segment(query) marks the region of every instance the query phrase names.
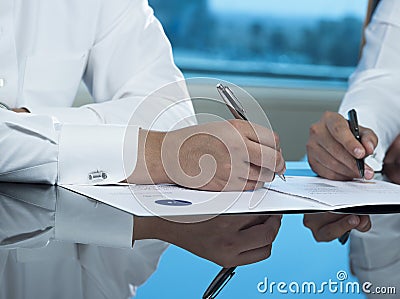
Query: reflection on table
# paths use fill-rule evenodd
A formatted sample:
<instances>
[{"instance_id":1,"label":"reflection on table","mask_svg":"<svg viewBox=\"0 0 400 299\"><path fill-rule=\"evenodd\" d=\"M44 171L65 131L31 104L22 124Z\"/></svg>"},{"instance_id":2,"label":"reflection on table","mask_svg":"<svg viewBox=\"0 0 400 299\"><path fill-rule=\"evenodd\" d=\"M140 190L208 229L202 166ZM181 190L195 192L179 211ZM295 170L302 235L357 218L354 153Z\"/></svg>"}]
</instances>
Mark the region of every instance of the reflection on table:
<instances>
[{"instance_id":1,"label":"reflection on table","mask_svg":"<svg viewBox=\"0 0 400 299\"><path fill-rule=\"evenodd\" d=\"M160 241L148 240L137 242L132 250L132 242L133 216L126 213L56 186L7 183L0 183L0 299L37 298L75 298L127 298L135 293L136 287L143 283L155 270L160 256L168 245Z\"/></svg>"}]
</instances>

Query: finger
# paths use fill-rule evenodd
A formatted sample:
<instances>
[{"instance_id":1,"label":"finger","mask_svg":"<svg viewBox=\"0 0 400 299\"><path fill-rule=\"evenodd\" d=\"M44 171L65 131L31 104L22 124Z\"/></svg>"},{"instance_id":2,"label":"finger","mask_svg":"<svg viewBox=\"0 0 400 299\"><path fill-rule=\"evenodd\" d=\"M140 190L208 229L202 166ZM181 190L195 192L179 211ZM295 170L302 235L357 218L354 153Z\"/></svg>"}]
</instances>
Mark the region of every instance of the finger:
<instances>
[{"instance_id":1,"label":"finger","mask_svg":"<svg viewBox=\"0 0 400 299\"><path fill-rule=\"evenodd\" d=\"M269 169L262 167L249 163L245 166L249 168L249 172L247 178L244 179L263 182L268 182L272 181L274 176L274 172Z\"/></svg>"},{"instance_id":2,"label":"finger","mask_svg":"<svg viewBox=\"0 0 400 299\"><path fill-rule=\"evenodd\" d=\"M316 144L316 148L308 148L308 155L310 164L313 170L321 176L326 178L338 180L350 180L355 177L359 177L359 175L355 160L354 158L351 158L352 162L350 164L354 167L349 169L349 166L344 164L336 159L336 157L332 155L323 148Z\"/></svg>"},{"instance_id":3,"label":"finger","mask_svg":"<svg viewBox=\"0 0 400 299\"><path fill-rule=\"evenodd\" d=\"M364 171L364 178L368 180L373 179L374 175L375 175L374 171L369 165L365 164Z\"/></svg>"},{"instance_id":4,"label":"finger","mask_svg":"<svg viewBox=\"0 0 400 299\"><path fill-rule=\"evenodd\" d=\"M285 162L281 152L275 149L268 146L263 145L250 140L247 140L246 144L248 151L248 156L249 162L255 165L265 168L269 169L274 172L281 173L285 170Z\"/></svg>"},{"instance_id":5,"label":"finger","mask_svg":"<svg viewBox=\"0 0 400 299\"><path fill-rule=\"evenodd\" d=\"M328 133L318 140L318 144L321 148L318 150L319 156L319 162L325 165L332 170L341 174L354 177L358 177L359 175L356 162L354 157L343 147L344 146L337 141Z\"/></svg>"},{"instance_id":6,"label":"finger","mask_svg":"<svg viewBox=\"0 0 400 299\"><path fill-rule=\"evenodd\" d=\"M318 123L310 127L310 137L307 146L307 153L310 164L313 169L318 168L313 164L318 161L320 164L334 172L347 177L359 177L359 172L354 157L350 155L342 145L334 139L334 138L329 132L325 125ZM326 177L327 176L317 171L319 175ZM328 178L333 179L333 176Z\"/></svg>"},{"instance_id":7,"label":"finger","mask_svg":"<svg viewBox=\"0 0 400 299\"><path fill-rule=\"evenodd\" d=\"M253 226L247 229L239 231L239 238L241 245L240 252L244 252L259 248L265 247L266 246L272 244L276 237L280 227L281 223L281 219L278 217L270 217L265 223Z\"/></svg>"},{"instance_id":8,"label":"finger","mask_svg":"<svg viewBox=\"0 0 400 299\"><path fill-rule=\"evenodd\" d=\"M365 150L361 143L359 143L350 130L348 123L348 121L339 115L334 115L336 116L327 117L326 125L331 136L345 148L347 152L351 154L354 158L363 158L365 155Z\"/></svg>"},{"instance_id":9,"label":"finger","mask_svg":"<svg viewBox=\"0 0 400 299\"><path fill-rule=\"evenodd\" d=\"M316 161L312 162L314 163L310 163L312 170L320 176L331 180L344 181L348 181L354 179L351 177L342 175L337 173L326 167L320 163Z\"/></svg>"},{"instance_id":10,"label":"finger","mask_svg":"<svg viewBox=\"0 0 400 299\"><path fill-rule=\"evenodd\" d=\"M267 128L254 123L248 122L247 123L247 127L243 132L245 137L246 137L254 142L279 150L280 148L280 143L279 136L271 130Z\"/></svg>"},{"instance_id":11,"label":"finger","mask_svg":"<svg viewBox=\"0 0 400 299\"><path fill-rule=\"evenodd\" d=\"M308 228L312 230L316 230L317 231L321 229L324 225L336 222L345 216L341 214L331 213L326 212L324 213L308 214L304 214L303 221L303 225Z\"/></svg>"},{"instance_id":12,"label":"finger","mask_svg":"<svg viewBox=\"0 0 400 299\"><path fill-rule=\"evenodd\" d=\"M372 225L371 226L371 221L369 216L367 215L359 215L360 221L359 225L356 227L354 228L361 232L366 232L370 230Z\"/></svg>"},{"instance_id":13,"label":"finger","mask_svg":"<svg viewBox=\"0 0 400 299\"><path fill-rule=\"evenodd\" d=\"M280 220L278 225L276 222L272 225L259 224L239 232L239 238L241 247L240 248L240 252L244 252L255 249L263 247L269 245L274 241L279 229L280 225Z\"/></svg>"},{"instance_id":14,"label":"finger","mask_svg":"<svg viewBox=\"0 0 400 299\"><path fill-rule=\"evenodd\" d=\"M242 223L238 226L238 231L246 230L247 229L252 227L256 225L264 224L266 220L270 217L272 216L268 215L253 215L249 216L245 215L247 216L240 216L243 217L240 221ZM235 224L239 223L237 222L239 221L235 221ZM232 216L228 216L226 217L230 217Z\"/></svg>"},{"instance_id":15,"label":"finger","mask_svg":"<svg viewBox=\"0 0 400 299\"><path fill-rule=\"evenodd\" d=\"M370 155L373 154L374 151L377 146L378 142L378 138L376 134L371 130L366 128L360 127L360 132L361 140L362 144L366 151L366 155Z\"/></svg>"},{"instance_id":16,"label":"finger","mask_svg":"<svg viewBox=\"0 0 400 299\"><path fill-rule=\"evenodd\" d=\"M314 236L317 241L322 242L328 242L333 240L341 236L348 231L353 229L358 226L360 222L360 218L356 215L351 215L344 217L336 222L330 223L324 226L318 231L314 232Z\"/></svg>"},{"instance_id":17,"label":"finger","mask_svg":"<svg viewBox=\"0 0 400 299\"><path fill-rule=\"evenodd\" d=\"M262 188L264 186L264 182L260 181L247 180L242 178L240 179L245 181L245 182L243 190L246 191L256 190Z\"/></svg>"},{"instance_id":18,"label":"finger","mask_svg":"<svg viewBox=\"0 0 400 299\"><path fill-rule=\"evenodd\" d=\"M234 261L235 266L241 265L245 265L254 263L259 262L266 259L270 257L272 249L272 245L267 245L267 246L248 251L240 253L237 257L235 263Z\"/></svg>"}]
</instances>

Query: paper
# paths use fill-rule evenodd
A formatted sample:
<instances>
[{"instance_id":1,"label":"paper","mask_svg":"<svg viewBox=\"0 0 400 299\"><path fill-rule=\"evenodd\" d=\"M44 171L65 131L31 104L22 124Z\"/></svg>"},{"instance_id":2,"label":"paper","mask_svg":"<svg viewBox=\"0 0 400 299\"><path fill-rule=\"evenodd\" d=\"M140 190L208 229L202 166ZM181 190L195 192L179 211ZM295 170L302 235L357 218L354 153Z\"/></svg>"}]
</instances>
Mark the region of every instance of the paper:
<instances>
[{"instance_id":1,"label":"paper","mask_svg":"<svg viewBox=\"0 0 400 299\"><path fill-rule=\"evenodd\" d=\"M376 180L365 182L356 181L348 182L331 181L317 177L291 176L286 176L286 182L277 179L266 187L252 192L212 192L200 191L183 188L173 185L108 185L104 186L70 185L63 187L139 216L155 216L202 215L212 214L263 213L318 211L332 211L336 209L350 207L372 205L400 204L400 186L385 182Z\"/></svg>"},{"instance_id":2,"label":"paper","mask_svg":"<svg viewBox=\"0 0 400 299\"><path fill-rule=\"evenodd\" d=\"M400 186L398 185L378 180L364 181L360 180L348 181L344 182L340 181L333 181L317 177L293 176L286 176L287 182L281 182L276 180L271 184L269 188L276 191L311 199L336 208L342 208L355 206L400 204Z\"/></svg>"},{"instance_id":3,"label":"paper","mask_svg":"<svg viewBox=\"0 0 400 299\"><path fill-rule=\"evenodd\" d=\"M98 186L78 185L68 185L62 187L100 201L123 210L139 216L163 216L223 214L251 213L272 212L274 213L282 211L291 212L296 212L300 210L323 210L330 209L326 205L308 200L279 193L263 188L253 192L211 192L191 190L171 185L131 185L127 186L119 185ZM252 208L249 207L249 202L258 203L258 205Z\"/></svg>"}]
</instances>

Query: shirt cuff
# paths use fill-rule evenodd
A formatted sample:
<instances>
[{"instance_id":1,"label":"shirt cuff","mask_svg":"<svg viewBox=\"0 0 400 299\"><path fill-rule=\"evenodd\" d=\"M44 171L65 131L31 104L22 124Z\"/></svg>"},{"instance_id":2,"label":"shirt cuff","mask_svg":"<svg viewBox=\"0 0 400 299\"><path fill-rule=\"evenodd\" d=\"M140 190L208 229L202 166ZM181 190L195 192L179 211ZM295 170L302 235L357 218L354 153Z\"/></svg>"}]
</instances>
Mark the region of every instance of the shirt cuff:
<instances>
[{"instance_id":1,"label":"shirt cuff","mask_svg":"<svg viewBox=\"0 0 400 299\"><path fill-rule=\"evenodd\" d=\"M62 123L81 124L99 124L104 123L99 116L94 110L84 106L82 107L57 107L35 106L31 106L27 105L22 107L27 109L30 113L40 115L47 115L56 118L58 122Z\"/></svg>"},{"instance_id":2,"label":"shirt cuff","mask_svg":"<svg viewBox=\"0 0 400 299\"><path fill-rule=\"evenodd\" d=\"M85 200L84 196L67 190L58 186L55 222L55 239L57 240L83 244L90 244L107 247L132 248L133 226L133 215L111 207L88 198Z\"/></svg>"},{"instance_id":3,"label":"shirt cuff","mask_svg":"<svg viewBox=\"0 0 400 299\"><path fill-rule=\"evenodd\" d=\"M126 179L133 171L136 164L139 126L107 125L81 125L63 124L60 131L58 165L58 184L110 184L120 182Z\"/></svg>"}]
</instances>

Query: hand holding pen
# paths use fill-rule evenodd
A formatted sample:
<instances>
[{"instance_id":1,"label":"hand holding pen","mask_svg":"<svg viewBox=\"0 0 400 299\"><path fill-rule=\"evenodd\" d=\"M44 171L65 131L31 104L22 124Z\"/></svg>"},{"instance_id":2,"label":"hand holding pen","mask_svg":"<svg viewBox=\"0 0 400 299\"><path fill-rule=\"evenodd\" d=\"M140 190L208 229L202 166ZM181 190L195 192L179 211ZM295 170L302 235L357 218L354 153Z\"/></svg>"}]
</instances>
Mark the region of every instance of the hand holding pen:
<instances>
[{"instance_id":1,"label":"hand holding pen","mask_svg":"<svg viewBox=\"0 0 400 299\"><path fill-rule=\"evenodd\" d=\"M334 180L352 180L355 178L372 179L374 175L373 169L364 163L364 158L369 155L373 154L378 142L376 134L371 130L358 125L357 112L353 109L348 112L348 120L339 114L332 112L326 112L318 123L311 126L309 140L307 144L307 153L309 163L314 172L323 177ZM350 236L350 231L353 229L363 232L369 230L371 224L368 216L354 215L342 215L327 213L322 214L308 215L304 216L304 225L312 230L314 237L317 241L330 241L337 238L341 244L345 244Z\"/></svg>"},{"instance_id":2,"label":"hand holding pen","mask_svg":"<svg viewBox=\"0 0 400 299\"><path fill-rule=\"evenodd\" d=\"M322 177L334 180L351 180L355 178L359 178L372 179L374 175L373 169L366 164L364 166L364 176L360 170L361 164L355 161L373 154L378 142L377 136L371 129L360 126L358 126L359 141L355 136L349 126L349 121L339 114L334 112L326 112L320 120L311 126L309 139L307 145L307 151L308 161L313 171ZM353 118L356 115L351 113Z\"/></svg>"},{"instance_id":3,"label":"hand holding pen","mask_svg":"<svg viewBox=\"0 0 400 299\"><path fill-rule=\"evenodd\" d=\"M361 139L360 132L356 110L353 109L348 112L348 121L350 130L357 141L360 143L362 142ZM362 179L365 179L364 172L365 174L364 166L365 168L364 158L356 158L356 162L357 168ZM351 231L349 230L346 232L338 238L338 240L343 246L347 242L350 236Z\"/></svg>"},{"instance_id":4,"label":"hand holding pen","mask_svg":"<svg viewBox=\"0 0 400 299\"><path fill-rule=\"evenodd\" d=\"M243 107L230 88L219 83L216 87L221 97L234 117L241 120L249 121L249 120ZM286 181L284 174L285 173L277 173L277 174L281 180ZM277 150L281 151L280 149L280 145L276 143Z\"/></svg>"},{"instance_id":5,"label":"hand holding pen","mask_svg":"<svg viewBox=\"0 0 400 299\"><path fill-rule=\"evenodd\" d=\"M240 102L229 88L229 87L218 84L216 87L219 93L229 109L235 118L241 120L248 121L245 110L244 109ZM207 289L203 295L203 299L211 299L216 297L233 276L235 272L236 267L231 267L229 268L223 268L216 276ZM277 174L281 180L286 181L283 172ZM280 149L278 144L278 149L280 154Z\"/></svg>"}]
</instances>

